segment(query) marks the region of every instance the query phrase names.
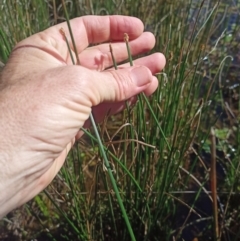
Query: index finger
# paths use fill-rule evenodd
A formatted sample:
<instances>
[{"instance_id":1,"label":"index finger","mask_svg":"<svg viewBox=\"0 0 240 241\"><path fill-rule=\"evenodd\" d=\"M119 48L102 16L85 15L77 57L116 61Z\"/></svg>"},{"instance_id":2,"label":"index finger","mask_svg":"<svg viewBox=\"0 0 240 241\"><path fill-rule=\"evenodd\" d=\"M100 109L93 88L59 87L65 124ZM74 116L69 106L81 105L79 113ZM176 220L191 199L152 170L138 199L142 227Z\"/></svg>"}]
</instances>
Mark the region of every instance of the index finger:
<instances>
[{"instance_id":1,"label":"index finger","mask_svg":"<svg viewBox=\"0 0 240 241\"><path fill-rule=\"evenodd\" d=\"M134 39L141 35L143 31L144 27L142 22L138 18L126 16L115 15L113 16L86 16L78 18L72 19L70 23L77 49L78 49L78 53L85 49L89 44L93 44L100 43L108 41L123 41L123 37L124 33L128 33L130 39ZM67 38L70 36L66 22L60 24L50 28L45 31L50 36L60 41L63 38L59 34L59 29L62 28L65 30ZM69 37L70 44L72 42Z\"/></svg>"}]
</instances>

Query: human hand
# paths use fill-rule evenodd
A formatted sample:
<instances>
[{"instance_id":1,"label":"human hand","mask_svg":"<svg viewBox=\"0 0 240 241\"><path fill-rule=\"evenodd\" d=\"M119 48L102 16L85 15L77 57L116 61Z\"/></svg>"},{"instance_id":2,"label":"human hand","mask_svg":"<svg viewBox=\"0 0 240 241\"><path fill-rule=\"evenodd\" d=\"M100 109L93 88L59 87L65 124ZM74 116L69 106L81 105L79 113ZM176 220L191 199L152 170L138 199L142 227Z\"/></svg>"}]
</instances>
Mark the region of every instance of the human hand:
<instances>
[{"instance_id":1,"label":"human hand","mask_svg":"<svg viewBox=\"0 0 240 241\"><path fill-rule=\"evenodd\" d=\"M162 70L165 64L165 57L159 53L135 60L133 68L123 64L118 70L111 69L105 70L113 65L108 43L104 43L111 41L116 61L120 62L127 59L127 52L123 37L124 33L128 33L130 40L129 44L133 55L141 54L152 49L155 43L155 38L151 33L143 32L143 25L141 21L133 17L115 16L87 16L71 20L71 25L77 47L78 55L80 59L81 66L72 65L71 60L65 40L59 30L63 28L72 47L66 23L59 24L24 40L17 45L13 51L8 62L1 75L0 84L0 131L1 135L0 144L0 217L5 215L14 208L23 204L35 196L49 184L62 166L68 153L75 141L75 137L80 138L79 130L87 121L91 112L97 121L100 121L109 110L112 115L124 108L124 100L133 100L134 96L144 91L147 96L155 91L158 85L158 81L153 75ZM92 47L88 48L89 44L103 43Z\"/></svg>"}]
</instances>

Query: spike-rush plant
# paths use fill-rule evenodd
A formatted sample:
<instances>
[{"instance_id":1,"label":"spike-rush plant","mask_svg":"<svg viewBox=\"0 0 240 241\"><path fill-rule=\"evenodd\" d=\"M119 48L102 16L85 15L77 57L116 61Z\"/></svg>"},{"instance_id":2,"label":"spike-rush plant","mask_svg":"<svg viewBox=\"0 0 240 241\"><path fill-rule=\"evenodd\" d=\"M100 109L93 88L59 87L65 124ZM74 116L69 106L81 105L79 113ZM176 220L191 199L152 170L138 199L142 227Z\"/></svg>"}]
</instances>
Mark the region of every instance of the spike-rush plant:
<instances>
[{"instance_id":1,"label":"spike-rush plant","mask_svg":"<svg viewBox=\"0 0 240 241\"><path fill-rule=\"evenodd\" d=\"M158 73L159 87L150 98L142 94L138 96L136 104L132 107L127 101L125 111L112 117L107 116L103 122L96 125L91 115L92 128L82 130L85 134L72 149L63 167L50 186L33 200L0 221L0 238L20 240L40 239L45 240L145 240L217 240L226 241L240 239L240 209L239 204L240 177L239 95L239 71L236 52L239 53L239 2L230 0L149 1L132 0L124 1L106 0L102 1L56 0L39 1L35 0L3 0L0 4L0 69L6 63L12 48L21 39L55 24L66 20L69 28L59 30L68 45L70 41L74 44L74 35L71 31L70 18L85 15L100 15L121 14L139 17L145 23L145 30L154 33L156 40L155 52L163 52L166 57L167 63L162 73ZM134 64L127 32L123 37L128 55L126 62L130 65ZM114 69L118 68L114 55L114 44L108 43ZM81 60L77 56L71 56L73 64L81 65ZM68 53L77 53L76 49Z\"/></svg>"}]
</instances>

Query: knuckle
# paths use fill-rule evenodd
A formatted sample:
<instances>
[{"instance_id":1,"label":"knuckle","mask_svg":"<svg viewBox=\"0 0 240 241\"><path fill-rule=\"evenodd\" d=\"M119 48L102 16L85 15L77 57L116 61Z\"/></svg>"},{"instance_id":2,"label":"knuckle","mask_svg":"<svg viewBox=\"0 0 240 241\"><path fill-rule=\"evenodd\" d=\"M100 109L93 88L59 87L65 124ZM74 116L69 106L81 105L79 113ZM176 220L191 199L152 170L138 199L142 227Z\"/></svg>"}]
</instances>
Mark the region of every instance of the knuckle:
<instances>
[{"instance_id":1,"label":"knuckle","mask_svg":"<svg viewBox=\"0 0 240 241\"><path fill-rule=\"evenodd\" d=\"M123 73L124 72L120 70L118 71L112 71L110 72L113 77L116 81L116 95L115 97L117 101L127 100L125 99L129 98L129 93L131 80L130 76Z\"/></svg>"}]
</instances>

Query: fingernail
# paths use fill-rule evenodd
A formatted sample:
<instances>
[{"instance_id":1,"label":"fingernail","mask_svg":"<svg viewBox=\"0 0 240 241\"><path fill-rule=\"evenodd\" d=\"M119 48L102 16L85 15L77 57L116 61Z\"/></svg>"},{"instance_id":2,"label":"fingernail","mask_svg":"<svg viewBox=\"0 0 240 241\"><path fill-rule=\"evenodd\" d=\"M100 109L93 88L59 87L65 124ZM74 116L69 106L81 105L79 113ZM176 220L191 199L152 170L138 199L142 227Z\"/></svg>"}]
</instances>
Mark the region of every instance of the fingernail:
<instances>
[{"instance_id":1,"label":"fingernail","mask_svg":"<svg viewBox=\"0 0 240 241\"><path fill-rule=\"evenodd\" d=\"M150 70L145 67L136 67L131 70L131 76L136 86L140 87L145 85L151 82L152 74L151 76Z\"/></svg>"}]
</instances>

